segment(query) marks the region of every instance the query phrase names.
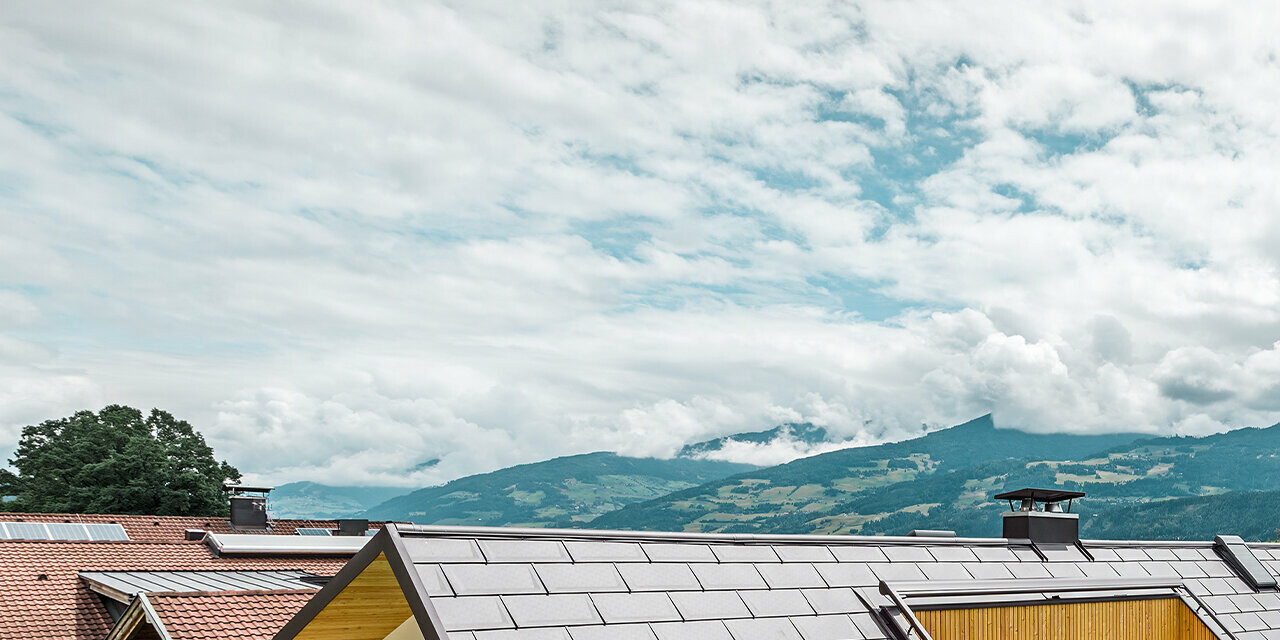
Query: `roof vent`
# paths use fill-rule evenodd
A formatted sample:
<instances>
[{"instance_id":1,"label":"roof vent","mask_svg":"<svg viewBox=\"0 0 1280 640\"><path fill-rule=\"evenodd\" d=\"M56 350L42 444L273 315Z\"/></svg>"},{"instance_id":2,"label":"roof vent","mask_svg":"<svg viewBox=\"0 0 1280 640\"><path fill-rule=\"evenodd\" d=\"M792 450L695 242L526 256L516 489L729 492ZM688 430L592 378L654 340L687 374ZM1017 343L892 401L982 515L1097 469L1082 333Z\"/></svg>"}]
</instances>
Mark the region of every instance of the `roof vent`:
<instances>
[{"instance_id":1,"label":"roof vent","mask_svg":"<svg viewBox=\"0 0 1280 640\"><path fill-rule=\"evenodd\" d=\"M1074 500L1086 495L1082 492L1045 489L1025 488L996 495L994 499L1010 501L1011 512L1003 513L1003 537L1009 539L1025 539L1037 543L1074 544L1079 541L1079 514L1069 513Z\"/></svg>"},{"instance_id":2,"label":"roof vent","mask_svg":"<svg viewBox=\"0 0 1280 640\"><path fill-rule=\"evenodd\" d=\"M1257 558L1250 549L1239 536L1225 535L1215 536L1214 543L1215 549L1232 567L1237 573L1256 590L1277 587L1277 580Z\"/></svg>"},{"instance_id":3,"label":"roof vent","mask_svg":"<svg viewBox=\"0 0 1280 640\"><path fill-rule=\"evenodd\" d=\"M201 529L191 528L184 530L184 539L187 541L202 541L206 532Z\"/></svg>"}]
</instances>

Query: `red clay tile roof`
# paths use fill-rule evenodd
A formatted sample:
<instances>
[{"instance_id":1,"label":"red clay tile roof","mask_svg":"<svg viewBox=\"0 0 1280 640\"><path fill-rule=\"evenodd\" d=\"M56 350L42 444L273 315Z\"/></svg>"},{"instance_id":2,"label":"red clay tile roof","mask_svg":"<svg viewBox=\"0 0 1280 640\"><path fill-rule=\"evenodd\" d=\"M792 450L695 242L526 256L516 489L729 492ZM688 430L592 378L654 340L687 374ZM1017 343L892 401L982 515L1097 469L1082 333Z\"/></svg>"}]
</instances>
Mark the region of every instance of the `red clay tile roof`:
<instances>
[{"instance_id":1,"label":"red clay tile roof","mask_svg":"<svg viewBox=\"0 0 1280 640\"><path fill-rule=\"evenodd\" d=\"M49 639L102 640L111 628L112 620L98 596L89 590L77 575L83 571L140 570L256 570L299 569L322 575L334 575L348 560L344 557L215 557L206 545L200 542L138 542L0 541L0 640L44 638Z\"/></svg>"},{"instance_id":2,"label":"red clay tile roof","mask_svg":"<svg viewBox=\"0 0 1280 640\"><path fill-rule=\"evenodd\" d=\"M232 529L229 519L204 517L90 514L10 513L0 511L0 521L97 523L102 524L121 524L133 541L182 541L185 529L198 529L218 533L261 533L261 530ZM332 520L273 520L269 521L268 533L291 535L299 528L317 528L336 529L337 523ZM383 522L370 522L370 529L381 529Z\"/></svg>"},{"instance_id":3,"label":"red clay tile roof","mask_svg":"<svg viewBox=\"0 0 1280 640\"><path fill-rule=\"evenodd\" d=\"M173 640L270 640L316 592L316 590L292 590L288 591L270 591L151 593L146 596L156 614Z\"/></svg>"}]
</instances>

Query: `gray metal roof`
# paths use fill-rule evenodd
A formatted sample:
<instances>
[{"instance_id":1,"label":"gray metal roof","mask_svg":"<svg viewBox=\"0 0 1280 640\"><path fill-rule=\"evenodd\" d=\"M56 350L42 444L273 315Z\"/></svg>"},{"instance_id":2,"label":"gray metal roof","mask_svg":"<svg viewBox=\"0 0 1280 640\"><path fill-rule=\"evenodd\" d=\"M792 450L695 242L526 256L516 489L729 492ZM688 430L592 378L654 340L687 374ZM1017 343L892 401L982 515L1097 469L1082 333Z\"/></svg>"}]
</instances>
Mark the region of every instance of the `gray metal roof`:
<instances>
[{"instance_id":1,"label":"gray metal roof","mask_svg":"<svg viewBox=\"0 0 1280 640\"><path fill-rule=\"evenodd\" d=\"M297 570L277 571L125 571L83 572L79 574L94 591L126 603L131 597L140 593L171 592L281 590L316 589L319 585L301 580L312 574Z\"/></svg>"},{"instance_id":2,"label":"gray metal roof","mask_svg":"<svg viewBox=\"0 0 1280 640\"><path fill-rule=\"evenodd\" d=\"M716 639L721 640L875 640L890 637L877 613L894 604L882 590L887 584L902 588L891 597L914 598L925 606L941 597L1000 598L1000 593L1021 593L1033 600L1080 592L1122 597L1131 593L1162 593L1205 608L1203 620L1222 637L1240 640L1280 640L1280 591L1252 588L1209 542L1084 541L1078 545L1033 545L1023 539L832 536L783 536L392 526L386 544L404 551L392 553L420 579L426 606L434 611L450 640ZM1280 574L1280 546L1252 543L1246 546L1270 575Z\"/></svg>"}]
</instances>

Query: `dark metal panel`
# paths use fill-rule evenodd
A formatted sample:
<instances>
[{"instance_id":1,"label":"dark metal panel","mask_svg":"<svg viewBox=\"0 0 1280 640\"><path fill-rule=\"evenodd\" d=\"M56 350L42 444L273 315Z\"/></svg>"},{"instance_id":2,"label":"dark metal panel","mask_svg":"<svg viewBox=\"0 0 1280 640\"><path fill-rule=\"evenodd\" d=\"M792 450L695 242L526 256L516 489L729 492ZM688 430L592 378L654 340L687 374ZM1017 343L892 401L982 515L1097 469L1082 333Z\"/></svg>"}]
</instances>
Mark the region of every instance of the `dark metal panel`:
<instances>
[{"instance_id":1,"label":"dark metal panel","mask_svg":"<svg viewBox=\"0 0 1280 640\"><path fill-rule=\"evenodd\" d=\"M645 624L621 624L615 625L572 627L569 630L572 640L657 640L649 625Z\"/></svg>"},{"instance_id":2,"label":"dark metal panel","mask_svg":"<svg viewBox=\"0 0 1280 640\"><path fill-rule=\"evenodd\" d=\"M418 572L428 596L432 597L443 596L445 597L455 595L446 578L440 565L426 564L415 564L414 569Z\"/></svg>"},{"instance_id":3,"label":"dark metal panel","mask_svg":"<svg viewBox=\"0 0 1280 640\"><path fill-rule=\"evenodd\" d=\"M762 589L769 588L757 570L756 565L750 563L716 564L699 563L690 565L696 577L704 590L741 589Z\"/></svg>"},{"instance_id":4,"label":"dark metal panel","mask_svg":"<svg viewBox=\"0 0 1280 640\"><path fill-rule=\"evenodd\" d=\"M1044 568L1055 578L1081 578L1086 577L1084 573L1076 563L1046 563Z\"/></svg>"},{"instance_id":5,"label":"dark metal panel","mask_svg":"<svg viewBox=\"0 0 1280 640\"><path fill-rule=\"evenodd\" d=\"M771 589L815 588L828 586L811 563L787 563L778 565L768 564L761 564L756 567Z\"/></svg>"},{"instance_id":6,"label":"dark metal panel","mask_svg":"<svg viewBox=\"0 0 1280 640\"><path fill-rule=\"evenodd\" d=\"M873 573L868 565L851 563L817 565L816 569L828 585L834 587L838 586L847 587L872 586L878 583L879 579Z\"/></svg>"},{"instance_id":7,"label":"dark metal panel","mask_svg":"<svg viewBox=\"0 0 1280 640\"><path fill-rule=\"evenodd\" d=\"M765 617L816 615L814 611L800 590L771 590L767 591L749 591L737 592L754 616Z\"/></svg>"},{"instance_id":8,"label":"dark metal panel","mask_svg":"<svg viewBox=\"0 0 1280 640\"><path fill-rule=\"evenodd\" d=\"M774 551L772 546L764 545L715 545L710 548L720 562L752 562L759 563L782 562Z\"/></svg>"},{"instance_id":9,"label":"dark metal panel","mask_svg":"<svg viewBox=\"0 0 1280 640\"><path fill-rule=\"evenodd\" d=\"M857 639L863 637L848 615L821 615L809 617L797 617L790 620L804 640L838 640Z\"/></svg>"},{"instance_id":10,"label":"dark metal panel","mask_svg":"<svg viewBox=\"0 0 1280 640\"><path fill-rule=\"evenodd\" d=\"M1014 578L1012 574L1002 563L986 562L969 562L962 565L972 578L981 580L1008 579Z\"/></svg>"},{"instance_id":11,"label":"dark metal panel","mask_svg":"<svg viewBox=\"0 0 1280 640\"><path fill-rule=\"evenodd\" d=\"M787 618L773 618L769 619L741 619L724 621L734 640L804 640L793 624Z\"/></svg>"},{"instance_id":12,"label":"dark metal panel","mask_svg":"<svg viewBox=\"0 0 1280 640\"><path fill-rule=\"evenodd\" d=\"M709 546L700 544L681 544L670 543L666 544L645 544L641 547L652 562L718 562L717 558L712 552Z\"/></svg>"},{"instance_id":13,"label":"dark metal panel","mask_svg":"<svg viewBox=\"0 0 1280 640\"><path fill-rule=\"evenodd\" d=\"M734 640L722 621L704 621L702 622L675 622L661 623L650 625L657 636L658 640Z\"/></svg>"},{"instance_id":14,"label":"dark metal panel","mask_svg":"<svg viewBox=\"0 0 1280 640\"><path fill-rule=\"evenodd\" d=\"M1006 547L972 547L970 549L979 560L983 562L1016 562L1020 560L1013 551Z\"/></svg>"},{"instance_id":15,"label":"dark metal panel","mask_svg":"<svg viewBox=\"0 0 1280 640\"><path fill-rule=\"evenodd\" d=\"M599 613L606 623L657 622L682 620L682 618L667 594L663 592L624 594L620 593L608 594L591 594L591 598Z\"/></svg>"},{"instance_id":16,"label":"dark metal panel","mask_svg":"<svg viewBox=\"0 0 1280 640\"><path fill-rule=\"evenodd\" d=\"M828 588L826 589L808 589L802 590L802 594L816 613L821 614L841 614L867 611L866 607L857 597L851 588Z\"/></svg>"},{"instance_id":17,"label":"dark metal panel","mask_svg":"<svg viewBox=\"0 0 1280 640\"><path fill-rule=\"evenodd\" d=\"M873 546L828 546L829 549L837 559L840 562L862 563L869 562L888 562L889 558L883 553L880 548Z\"/></svg>"},{"instance_id":18,"label":"dark metal panel","mask_svg":"<svg viewBox=\"0 0 1280 640\"><path fill-rule=\"evenodd\" d=\"M897 562L888 564L869 565L874 574L881 580L900 580L904 581L925 580L926 578L916 564L903 562Z\"/></svg>"},{"instance_id":19,"label":"dark metal panel","mask_svg":"<svg viewBox=\"0 0 1280 640\"><path fill-rule=\"evenodd\" d=\"M700 584L687 564L679 563L666 563L636 564L618 564L616 566L631 591L660 591L701 590Z\"/></svg>"},{"instance_id":20,"label":"dark metal panel","mask_svg":"<svg viewBox=\"0 0 1280 640\"><path fill-rule=\"evenodd\" d=\"M562 542L551 540L480 540L479 545L489 563L515 562L569 562L573 561Z\"/></svg>"},{"instance_id":21,"label":"dark metal panel","mask_svg":"<svg viewBox=\"0 0 1280 640\"><path fill-rule=\"evenodd\" d=\"M517 627L545 627L600 624L603 622L589 597L584 594L558 594L554 595L503 596L502 598L507 610Z\"/></svg>"},{"instance_id":22,"label":"dark metal panel","mask_svg":"<svg viewBox=\"0 0 1280 640\"><path fill-rule=\"evenodd\" d=\"M773 550L783 562L808 562L815 563L836 562L836 558L829 549L824 546L812 545L774 545Z\"/></svg>"},{"instance_id":23,"label":"dark metal panel","mask_svg":"<svg viewBox=\"0 0 1280 640\"><path fill-rule=\"evenodd\" d=\"M973 550L965 547L929 547L929 551L933 558L939 562L960 562L979 561Z\"/></svg>"},{"instance_id":24,"label":"dark metal panel","mask_svg":"<svg viewBox=\"0 0 1280 640\"><path fill-rule=\"evenodd\" d=\"M706 620L742 617L748 617L752 615L736 592L732 591L709 591L707 592L676 592L669 594L677 609L685 620Z\"/></svg>"},{"instance_id":25,"label":"dark metal panel","mask_svg":"<svg viewBox=\"0 0 1280 640\"><path fill-rule=\"evenodd\" d=\"M917 566L929 580L965 580L973 577L960 563L948 562L940 562L938 563L922 563Z\"/></svg>"},{"instance_id":26,"label":"dark metal panel","mask_svg":"<svg viewBox=\"0 0 1280 640\"><path fill-rule=\"evenodd\" d=\"M934 558L927 548L923 547L887 546L881 549L891 562L933 562Z\"/></svg>"},{"instance_id":27,"label":"dark metal panel","mask_svg":"<svg viewBox=\"0 0 1280 640\"><path fill-rule=\"evenodd\" d=\"M494 629L513 628L514 624L500 598L496 596L471 596L467 597L441 598L431 599L444 629L449 632Z\"/></svg>"},{"instance_id":28,"label":"dark metal panel","mask_svg":"<svg viewBox=\"0 0 1280 640\"><path fill-rule=\"evenodd\" d=\"M532 628L530 629L500 630L479 631L474 633L475 640L572 640L567 629L563 628ZM450 640L453 640L454 634L450 633Z\"/></svg>"},{"instance_id":29,"label":"dark metal panel","mask_svg":"<svg viewBox=\"0 0 1280 640\"><path fill-rule=\"evenodd\" d=\"M468 539L450 539L442 538L432 539L417 537L402 537L405 549L410 559L416 563L460 563L483 562L486 561L476 541Z\"/></svg>"},{"instance_id":30,"label":"dark metal panel","mask_svg":"<svg viewBox=\"0 0 1280 640\"><path fill-rule=\"evenodd\" d=\"M459 596L472 595L536 594L542 594L547 592L530 564L450 564L442 565L442 569L454 592Z\"/></svg>"},{"instance_id":31,"label":"dark metal panel","mask_svg":"<svg viewBox=\"0 0 1280 640\"><path fill-rule=\"evenodd\" d=\"M549 593L620 592L629 590L614 565L605 563L591 563L589 564L543 564L535 565L535 570Z\"/></svg>"},{"instance_id":32,"label":"dark metal panel","mask_svg":"<svg viewBox=\"0 0 1280 640\"><path fill-rule=\"evenodd\" d=\"M640 544L633 542L614 542L566 541L565 546L572 558L576 562L648 562L649 558L645 554Z\"/></svg>"}]
</instances>

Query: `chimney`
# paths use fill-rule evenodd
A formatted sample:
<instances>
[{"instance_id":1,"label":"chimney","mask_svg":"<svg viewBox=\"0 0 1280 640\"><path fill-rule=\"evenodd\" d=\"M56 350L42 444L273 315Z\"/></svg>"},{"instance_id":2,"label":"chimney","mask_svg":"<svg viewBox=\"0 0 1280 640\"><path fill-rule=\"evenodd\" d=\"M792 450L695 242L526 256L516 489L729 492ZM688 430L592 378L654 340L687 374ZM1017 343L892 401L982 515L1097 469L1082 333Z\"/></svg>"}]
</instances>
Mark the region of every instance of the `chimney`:
<instances>
[{"instance_id":1,"label":"chimney","mask_svg":"<svg viewBox=\"0 0 1280 640\"><path fill-rule=\"evenodd\" d=\"M366 536L367 534L369 521L366 519L338 519L337 524L336 536Z\"/></svg>"},{"instance_id":2,"label":"chimney","mask_svg":"<svg viewBox=\"0 0 1280 640\"><path fill-rule=\"evenodd\" d=\"M1011 511L1003 514L1003 537L1010 539L1026 539L1035 543L1074 544L1079 541L1079 515L1070 512L1073 501L1086 495L1080 492L1045 489L1025 488L996 495L994 499L1010 501Z\"/></svg>"},{"instance_id":3,"label":"chimney","mask_svg":"<svg viewBox=\"0 0 1280 640\"><path fill-rule=\"evenodd\" d=\"M230 509L231 515L230 522L233 529L257 529L264 530L268 527L267 508L267 494L274 488L263 486L250 486L233 483L224 483L224 490L229 493Z\"/></svg>"}]
</instances>

